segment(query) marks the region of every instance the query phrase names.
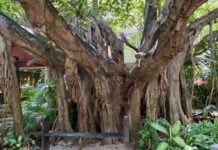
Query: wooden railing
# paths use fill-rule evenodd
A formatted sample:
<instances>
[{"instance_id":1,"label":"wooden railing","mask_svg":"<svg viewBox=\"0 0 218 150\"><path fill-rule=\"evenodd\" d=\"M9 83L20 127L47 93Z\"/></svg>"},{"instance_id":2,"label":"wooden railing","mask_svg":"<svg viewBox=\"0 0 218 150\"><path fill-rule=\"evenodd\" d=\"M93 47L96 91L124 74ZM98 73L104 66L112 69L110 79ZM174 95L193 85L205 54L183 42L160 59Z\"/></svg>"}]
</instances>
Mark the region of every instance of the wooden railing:
<instances>
[{"instance_id":1,"label":"wooden railing","mask_svg":"<svg viewBox=\"0 0 218 150\"><path fill-rule=\"evenodd\" d=\"M42 136L41 143L41 150L49 150L50 143L49 140L50 137L60 137L65 138L74 137L91 138L102 138L100 139L109 138L123 138L124 144L124 148L125 150L129 149L129 120L128 116L124 116L123 124L124 128L123 132L111 133L103 132L99 133L93 132L63 132L49 131L49 121L48 117L45 117L41 119Z\"/></svg>"}]
</instances>

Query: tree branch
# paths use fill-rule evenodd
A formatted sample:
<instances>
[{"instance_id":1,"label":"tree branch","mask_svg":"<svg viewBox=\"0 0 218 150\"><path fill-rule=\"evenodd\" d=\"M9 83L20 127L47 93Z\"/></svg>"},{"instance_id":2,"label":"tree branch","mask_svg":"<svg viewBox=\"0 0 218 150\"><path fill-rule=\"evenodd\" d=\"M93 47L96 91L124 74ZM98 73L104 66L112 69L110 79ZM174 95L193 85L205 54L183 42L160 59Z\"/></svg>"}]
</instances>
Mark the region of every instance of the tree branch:
<instances>
[{"instance_id":1,"label":"tree branch","mask_svg":"<svg viewBox=\"0 0 218 150\"><path fill-rule=\"evenodd\" d=\"M123 33L120 34L122 35L120 35L126 45L132 49L136 52L138 52L139 51L137 47L131 44Z\"/></svg>"},{"instance_id":2,"label":"tree branch","mask_svg":"<svg viewBox=\"0 0 218 150\"><path fill-rule=\"evenodd\" d=\"M19 0L19 1L26 12L28 19L34 27L40 28L48 37L50 39L55 42L55 43L60 49L64 51L66 55L79 64L84 68L88 68L97 76L109 76L115 74L124 74L124 69L122 65L116 64L113 60L109 59L105 59L99 56L96 50L83 41L76 35L72 33L72 31L63 18L59 16L57 10L53 6L48 0Z\"/></svg>"},{"instance_id":3,"label":"tree branch","mask_svg":"<svg viewBox=\"0 0 218 150\"><path fill-rule=\"evenodd\" d=\"M189 36L192 36L201 31L203 27L211 22L211 20L215 20L218 16L218 8L217 8L213 10L204 15L197 19L191 24L187 26L187 32ZM198 44L194 46L196 50L195 56L198 55L202 54L205 50L204 50L201 48L202 44L205 46L205 41L208 41L209 37L210 36L205 36ZM186 62L190 62L191 57L190 54L191 53L188 53L186 58ZM218 38L217 37L217 33L218 35L217 31L215 31L214 36L214 38ZM213 39L215 40L217 39Z\"/></svg>"},{"instance_id":4,"label":"tree branch","mask_svg":"<svg viewBox=\"0 0 218 150\"><path fill-rule=\"evenodd\" d=\"M209 12L201 17L197 19L191 24L187 27L190 31L197 30L201 30L203 27L211 22L211 20L213 20L218 17L218 8L215 9Z\"/></svg>"},{"instance_id":5,"label":"tree branch","mask_svg":"<svg viewBox=\"0 0 218 150\"><path fill-rule=\"evenodd\" d=\"M208 44L210 39L210 35L207 35L203 37L202 40L193 46L195 50L195 53L193 54L194 58L196 56L198 56L202 54L208 50ZM218 30L214 31L213 32L213 42L214 42L218 41ZM187 63L191 62L191 55L190 50L187 54L185 62Z\"/></svg>"},{"instance_id":6,"label":"tree branch","mask_svg":"<svg viewBox=\"0 0 218 150\"><path fill-rule=\"evenodd\" d=\"M111 50L111 55L113 60L119 64L124 64L124 43L123 39L118 38L118 37L113 31L110 26L106 24L106 23L103 19L101 20L97 20L96 18L97 25L98 23L98 28L99 28L103 39L101 40L105 40L106 44L110 46Z\"/></svg>"},{"instance_id":7,"label":"tree branch","mask_svg":"<svg viewBox=\"0 0 218 150\"><path fill-rule=\"evenodd\" d=\"M138 64L131 69L131 72L123 89L129 89L127 88L135 82L133 81L144 81L148 83L157 77L161 71L163 71L168 62L178 53L187 49L190 44L186 42L190 39L188 39L186 31L186 27L188 20L190 16L199 6L203 4L207 0L169 0L162 12L160 20L156 24L153 28L149 36L149 41L144 44L142 51L146 53L141 59L140 64L140 68Z\"/></svg>"},{"instance_id":8,"label":"tree branch","mask_svg":"<svg viewBox=\"0 0 218 150\"><path fill-rule=\"evenodd\" d=\"M188 19L193 12L201 5L205 2L207 1L205 0L169 0L165 5L161 14L160 20L154 25L152 30L150 34L149 32L149 40L145 43L142 46L142 51L147 52L150 50L151 50L157 40L158 41L163 40L163 37L171 37L169 36L168 36L173 29L177 31L175 32L178 32L183 29L184 29L184 26L186 26ZM165 41L167 40L165 39L164 39Z\"/></svg>"},{"instance_id":9,"label":"tree branch","mask_svg":"<svg viewBox=\"0 0 218 150\"><path fill-rule=\"evenodd\" d=\"M8 40L12 41L13 45L25 51L31 55L37 58L48 66L58 68L59 70L63 70L63 68L65 61L65 55L60 51L54 48L51 44L47 44L47 42L36 36L30 33L24 29L18 24L8 17L2 13L0 11L0 31Z\"/></svg>"},{"instance_id":10,"label":"tree branch","mask_svg":"<svg viewBox=\"0 0 218 150\"><path fill-rule=\"evenodd\" d=\"M155 23L157 19L157 8L155 6L155 0L145 0L145 4L144 17L144 27L141 40L141 45L148 40L148 36L146 36L151 30Z\"/></svg>"},{"instance_id":11,"label":"tree branch","mask_svg":"<svg viewBox=\"0 0 218 150\"><path fill-rule=\"evenodd\" d=\"M207 47L206 47L210 41L210 35L207 35L203 37L201 41L194 45L195 51L194 57L195 56L200 55L201 54L207 50L209 48ZM213 41L212 39L213 42L218 41L218 30L214 30L216 31L213 31L212 36L213 34Z\"/></svg>"}]
</instances>

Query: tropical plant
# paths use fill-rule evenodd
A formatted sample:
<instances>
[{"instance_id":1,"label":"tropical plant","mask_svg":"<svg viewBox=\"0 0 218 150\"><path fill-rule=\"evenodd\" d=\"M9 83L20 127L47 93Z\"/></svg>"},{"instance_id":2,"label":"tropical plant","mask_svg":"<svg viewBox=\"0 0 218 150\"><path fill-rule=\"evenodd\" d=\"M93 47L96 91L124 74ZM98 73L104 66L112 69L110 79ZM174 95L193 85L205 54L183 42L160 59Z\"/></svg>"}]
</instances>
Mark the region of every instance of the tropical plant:
<instances>
[{"instance_id":1,"label":"tropical plant","mask_svg":"<svg viewBox=\"0 0 218 150\"><path fill-rule=\"evenodd\" d=\"M25 132L36 131L38 130L39 126L39 120L41 116L48 116L51 121L51 122L55 119L57 112L54 106L54 104L51 105L50 102L55 103L55 88L54 84L50 81L40 86L35 88L31 87L27 87L22 89L21 92L21 96L23 101L22 104L22 108L24 116L24 120L25 128L24 127Z\"/></svg>"},{"instance_id":2,"label":"tropical plant","mask_svg":"<svg viewBox=\"0 0 218 150\"><path fill-rule=\"evenodd\" d=\"M144 149L152 147L151 148L151 149L155 149L157 144L158 144L158 137L157 133L154 128L151 127L149 123L152 120L147 119L143 119L142 122L143 127L142 130L141 129L138 133L139 140L138 143L138 147L136 148L140 149Z\"/></svg>"},{"instance_id":3,"label":"tropical plant","mask_svg":"<svg viewBox=\"0 0 218 150\"><path fill-rule=\"evenodd\" d=\"M181 127L181 122L179 121L177 121L172 124L171 124L167 121L164 119L160 119L156 121L152 121L144 120L143 125L144 123L145 127L142 131L139 132L139 144L141 148L143 145L144 144L150 140L151 140L151 149L158 150L183 150L181 149L190 150L195 149L186 144L184 140L180 135ZM145 130L148 129L147 131ZM154 137L155 134L155 139Z\"/></svg>"},{"instance_id":4,"label":"tropical plant","mask_svg":"<svg viewBox=\"0 0 218 150\"><path fill-rule=\"evenodd\" d=\"M21 136L15 136L13 132L14 131L9 130L3 140L3 144L2 146L3 150L17 150L21 148L24 144L24 138Z\"/></svg>"},{"instance_id":5,"label":"tropical plant","mask_svg":"<svg viewBox=\"0 0 218 150\"><path fill-rule=\"evenodd\" d=\"M188 125L186 129L185 140L186 143L192 146L194 146L198 147L199 150L202 150L209 149L209 146L213 144L218 142L218 118L216 118L213 123L210 121L205 120L197 123L195 123Z\"/></svg>"}]
</instances>

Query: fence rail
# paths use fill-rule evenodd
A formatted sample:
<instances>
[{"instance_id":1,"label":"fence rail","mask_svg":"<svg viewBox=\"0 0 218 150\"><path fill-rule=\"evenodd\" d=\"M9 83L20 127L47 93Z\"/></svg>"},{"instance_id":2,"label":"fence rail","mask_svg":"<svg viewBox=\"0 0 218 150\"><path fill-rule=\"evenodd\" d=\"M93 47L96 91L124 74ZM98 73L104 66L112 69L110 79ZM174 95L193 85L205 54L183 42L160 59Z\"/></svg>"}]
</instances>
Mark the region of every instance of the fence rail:
<instances>
[{"instance_id":1,"label":"fence rail","mask_svg":"<svg viewBox=\"0 0 218 150\"><path fill-rule=\"evenodd\" d=\"M62 137L66 138L73 137L93 138L102 138L100 139L109 138L123 138L124 144L126 150L129 149L129 120L128 116L124 116L123 125L124 128L123 132L112 133L104 132L99 133L93 132L61 132L49 131L49 121L48 117L46 117L42 118L41 123L42 133L41 146L41 150L49 150L50 143L49 142L49 138L52 137Z\"/></svg>"}]
</instances>

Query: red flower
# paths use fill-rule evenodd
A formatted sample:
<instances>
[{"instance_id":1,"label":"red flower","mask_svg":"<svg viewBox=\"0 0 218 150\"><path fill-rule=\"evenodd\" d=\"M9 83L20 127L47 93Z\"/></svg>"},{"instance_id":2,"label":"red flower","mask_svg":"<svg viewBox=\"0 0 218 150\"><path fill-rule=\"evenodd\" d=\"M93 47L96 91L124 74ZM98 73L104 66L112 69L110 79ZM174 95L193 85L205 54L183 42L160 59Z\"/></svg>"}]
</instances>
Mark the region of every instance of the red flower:
<instances>
[{"instance_id":1,"label":"red flower","mask_svg":"<svg viewBox=\"0 0 218 150\"><path fill-rule=\"evenodd\" d=\"M197 79L198 80L194 81L194 84L197 85L202 85L207 84L207 82L202 80L203 79Z\"/></svg>"}]
</instances>

